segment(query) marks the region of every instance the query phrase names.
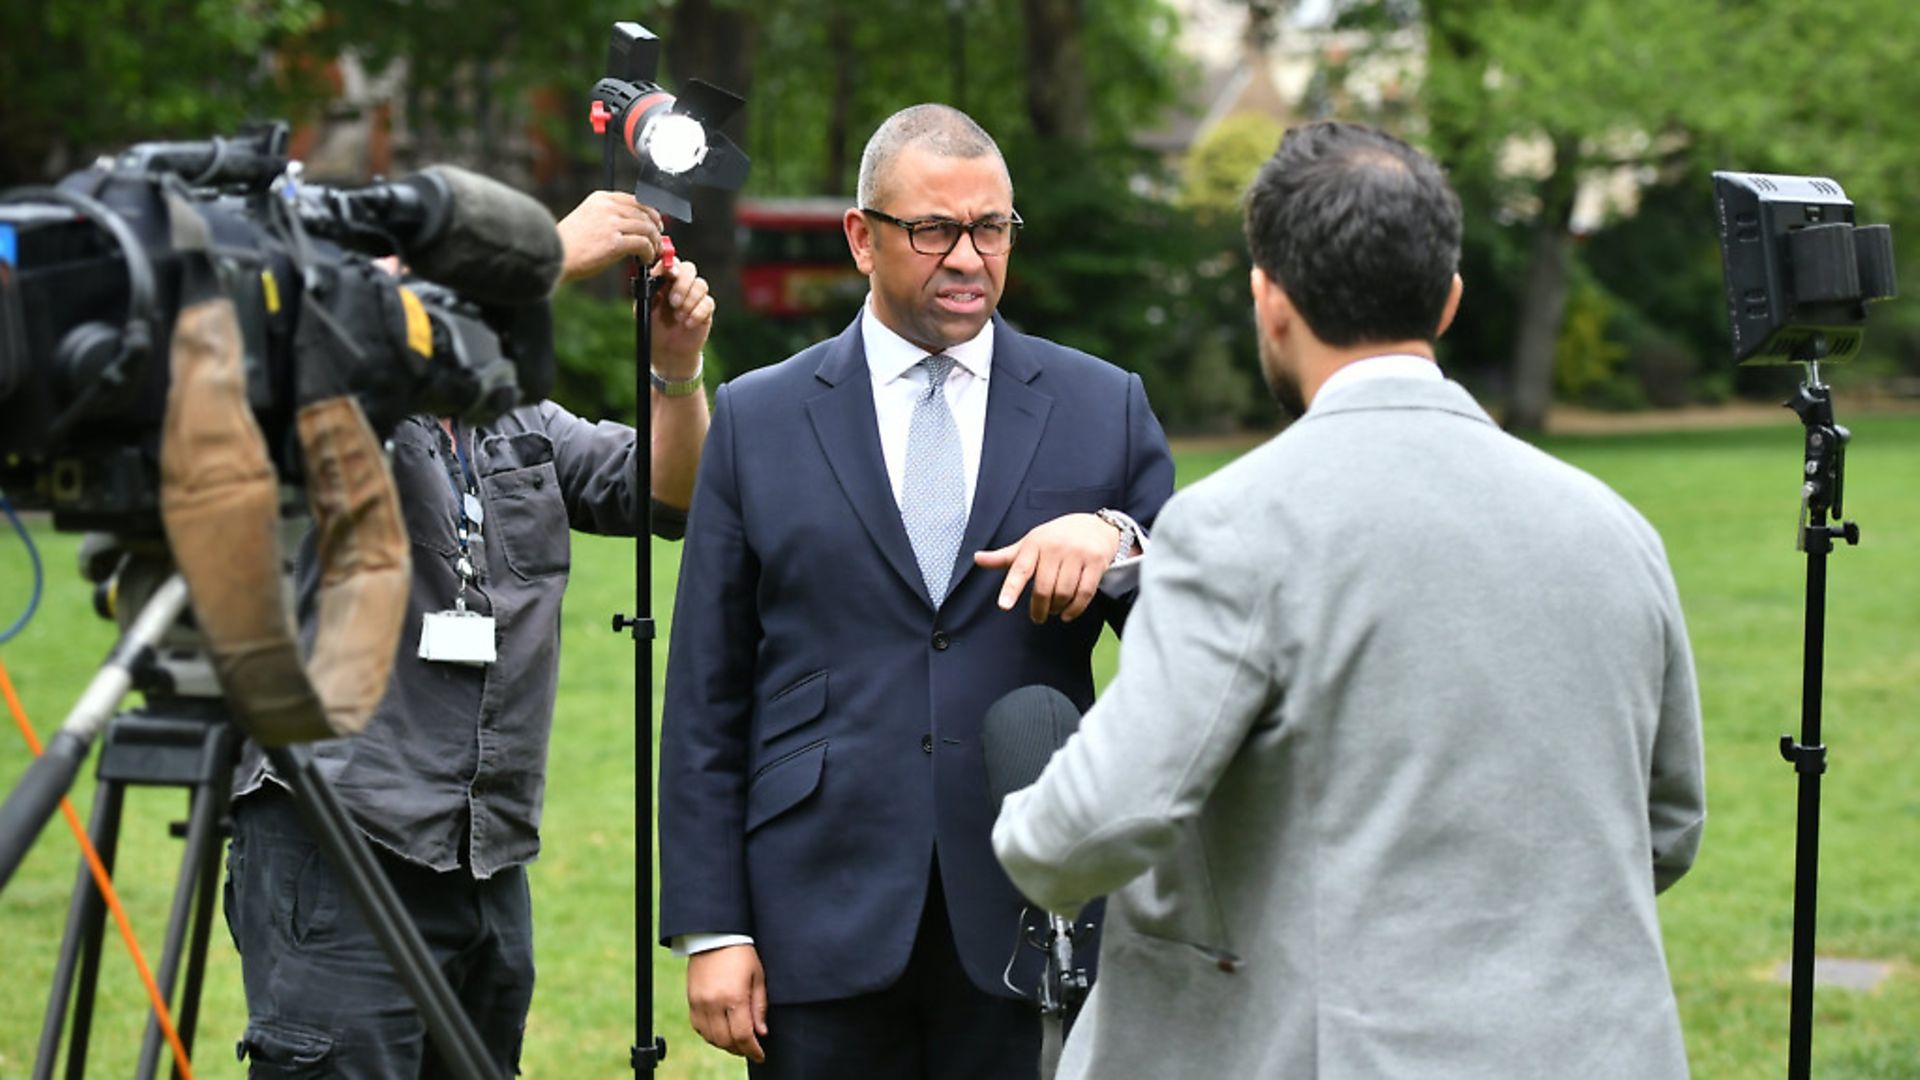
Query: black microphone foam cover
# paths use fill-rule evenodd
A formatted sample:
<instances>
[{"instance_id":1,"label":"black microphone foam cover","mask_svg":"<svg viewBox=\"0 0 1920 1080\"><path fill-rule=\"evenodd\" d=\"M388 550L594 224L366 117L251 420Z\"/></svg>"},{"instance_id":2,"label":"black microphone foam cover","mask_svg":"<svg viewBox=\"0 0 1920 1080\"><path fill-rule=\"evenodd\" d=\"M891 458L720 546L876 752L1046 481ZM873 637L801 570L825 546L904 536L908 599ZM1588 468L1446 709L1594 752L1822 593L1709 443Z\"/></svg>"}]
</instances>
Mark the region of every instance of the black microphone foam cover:
<instances>
[{"instance_id":1,"label":"black microphone foam cover","mask_svg":"<svg viewBox=\"0 0 1920 1080\"><path fill-rule=\"evenodd\" d=\"M508 306L536 303L549 297L561 274L565 254L553 217L538 201L498 181L455 167L441 165L422 171L445 187L450 201L445 225L405 254L410 268L416 274L449 287L480 303Z\"/></svg>"},{"instance_id":2,"label":"black microphone foam cover","mask_svg":"<svg viewBox=\"0 0 1920 1080\"><path fill-rule=\"evenodd\" d=\"M1081 715L1070 699L1053 687L1033 685L1012 690L989 707L983 719L982 750L990 797L996 809L1008 793L1025 788L1037 780L1054 753L1076 732Z\"/></svg>"}]
</instances>

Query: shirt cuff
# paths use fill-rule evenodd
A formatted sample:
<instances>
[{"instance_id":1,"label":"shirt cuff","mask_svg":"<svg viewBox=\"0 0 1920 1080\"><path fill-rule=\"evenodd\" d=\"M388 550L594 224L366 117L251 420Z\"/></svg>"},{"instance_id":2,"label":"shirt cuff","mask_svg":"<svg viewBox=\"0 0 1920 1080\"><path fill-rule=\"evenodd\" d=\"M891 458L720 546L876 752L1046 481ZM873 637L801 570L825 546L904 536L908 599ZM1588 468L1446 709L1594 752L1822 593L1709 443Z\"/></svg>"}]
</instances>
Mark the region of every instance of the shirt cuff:
<instances>
[{"instance_id":1,"label":"shirt cuff","mask_svg":"<svg viewBox=\"0 0 1920 1080\"><path fill-rule=\"evenodd\" d=\"M700 953L737 945L751 945L755 942L751 936L731 933L693 933L675 937L670 944L671 951L675 956L687 957Z\"/></svg>"},{"instance_id":2,"label":"shirt cuff","mask_svg":"<svg viewBox=\"0 0 1920 1080\"><path fill-rule=\"evenodd\" d=\"M1099 585L1099 591L1106 596L1117 599L1136 590L1139 586L1140 568L1150 544L1150 539L1145 529L1123 511L1113 510L1112 512L1125 520L1133 527L1141 553L1125 558L1113 564L1104 572Z\"/></svg>"}]
</instances>

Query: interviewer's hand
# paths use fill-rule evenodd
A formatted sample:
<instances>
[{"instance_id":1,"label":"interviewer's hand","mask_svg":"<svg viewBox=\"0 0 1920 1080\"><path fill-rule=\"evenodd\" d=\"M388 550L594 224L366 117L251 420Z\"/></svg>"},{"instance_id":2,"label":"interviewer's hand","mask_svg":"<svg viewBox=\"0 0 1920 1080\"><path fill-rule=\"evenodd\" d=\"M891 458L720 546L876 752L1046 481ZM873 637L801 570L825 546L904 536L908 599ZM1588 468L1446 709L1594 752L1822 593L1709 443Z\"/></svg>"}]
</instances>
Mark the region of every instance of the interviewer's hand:
<instances>
[{"instance_id":1,"label":"interviewer's hand","mask_svg":"<svg viewBox=\"0 0 1920 1080\"><path fill-rule=\"evenodd\" d=\"M572 281L591 276L629 255L638 258L642 265L650 265L659 257L662 223L658 212L640 203L629 193L601 190L592 192L557 225L565 253L562 279Z\"/></svg>"},{"instance_id":2,"label":"interviewer's hand","mask_svg":"<svg viewBox=\"0 0 1920 1080\"><path fill-rule=\"evenodd\" d=\"M674 380L690 378L700 365L700 354L712 327L715 309L708 282L698 275L697 267L690 261L678 260L670 272L655 268L655 275L665 274L666 279L655 284L652 332L652 364L662 377Z\"/></svg>"},{"instance_id":3,"label":"interviewer's hand","mask_svg":"<svg viewBox=\"0 0 1920 1080\"><path fill-rule=\"evenodd\" d=\"M761 1064L766 1060L757 1037L766 1035L767 1000L763 970L754 945L742 944L696 953L688 959L687 986L690 1019L695 1030L711 1045Z\"/></svg>"},{"instance_id":4,"label":"interviewer's hand","mask_svg":"<svg viewBox=\"0 0 1920 1080\"><path fill-rule=\"evenodd\" d=\"M1034 527L1017 543L997 550L975 552L975 564L988 568L1009 568L997 601L1002 610L1011 610L1022 590L1031 582L1030 617L1036 625L1057 614L1066 623L1081 615L1091 603L1101 578L1112 561L1120 536L1119 530L1091 513L1069 514Z\"/></svg>"}]
</instances>

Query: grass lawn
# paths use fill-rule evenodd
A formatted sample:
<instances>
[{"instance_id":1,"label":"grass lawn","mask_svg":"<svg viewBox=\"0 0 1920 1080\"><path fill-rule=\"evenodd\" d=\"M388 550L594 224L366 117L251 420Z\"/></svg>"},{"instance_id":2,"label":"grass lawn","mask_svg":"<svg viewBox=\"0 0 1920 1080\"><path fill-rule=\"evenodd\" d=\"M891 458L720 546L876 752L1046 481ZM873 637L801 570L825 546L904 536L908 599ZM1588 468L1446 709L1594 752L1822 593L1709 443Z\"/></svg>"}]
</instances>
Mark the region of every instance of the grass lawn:
<instances>
[{"instance_id":1,"label":"grass lawn","mask_svg":"<svg viewBox=\"0 0 1920 1080\"><path fill-rule=\"evenodd\" d=\"M1790 953L1796 779L1776 753L1778 736L1798 729L1805 560L1791 546L1787 519L1796 502L1801 431L1788 416L1778 427L1552 440L1547 448L1602 477L1641 509L1666 537L1692 633L1706 717L1711 820L1697 869L1661 902L1667 945L1695 1075L1709 1079L1778 1075L1786 1052L1787 988L1770 977ZM1820 953L1891 962L1894 974L1870 993L1822 988L1816 998L1815 1073L1822 1077L1920 1077L1920 784L1920 616L1920 417L1865 417L1856 423L1846 508L1863 525L1863 544L1831 559L1824 735L1833 755L1823 794ZM632 547L623 542L577 536L545 827L548 850L533 869L540 979L529 1030L524 1074L533 1077L626 1076L633 1024L631 644L607 630L610 612L630 608ZM73 875L74 843L56 821L0 897L0 1078L28 1073ZM0 652L42 735L58 722L110 644L110 627L96 619L73 564L74 538L40 531L48 593L30 630ZM136 928L155 963L180 847L164 831L185 807L179 791L136 791L127 808L119 877ZM140 1036L139 989L118 939L107 942L92 1075L126 1076ZM681 962L650 949L658 998L654 1025L671 1043L661 1077L740 1076L731 1060L702 1046L685 1021ZM236 957L223 931L215 931L199 1045L202 1075L236 1075L230 1051L244 1024ZM26 560L17 542L0 538L0 622L11 622L26 597ZM655 545L655 613L668 616L679 549ZM22 741L0 732L0 790L11 790L28 759ZM1232 451L1198 451L1180 456L1183 484L1231 459ZM73 791L83 814L92 794L90 777ZM1111 640L1101 652L1103 679L1114 663Z\"/></svg>"}]
</instances>

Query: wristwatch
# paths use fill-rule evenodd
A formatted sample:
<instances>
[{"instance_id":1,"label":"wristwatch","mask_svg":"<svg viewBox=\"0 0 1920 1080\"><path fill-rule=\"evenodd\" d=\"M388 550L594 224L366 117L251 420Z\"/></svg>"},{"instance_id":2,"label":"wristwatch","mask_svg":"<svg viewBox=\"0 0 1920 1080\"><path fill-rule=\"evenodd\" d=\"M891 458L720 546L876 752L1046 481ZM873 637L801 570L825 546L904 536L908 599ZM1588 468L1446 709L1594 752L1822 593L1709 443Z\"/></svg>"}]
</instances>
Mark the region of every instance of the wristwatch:
<instances>
[{"instance_id":1,"label":"wristwatch","mask_svg":"<svg viewBox=\"0 0 1920 1080\"><path fill-rule=\"evenodd\" d=\"M1137 528L1126 515L1108 508L1102 508L1094 512L1096 516L1119 531L1119 539L1115 553L1109 565L1116 565L1128 558L1138 539Z\"/></svg>"},{"instance_id":2,"label":"wristwatch","mask_svg":"<svg viewBox=\"0 0 1920 1080\"><path fill-rule=\"evenodd\" d=\"M700 391L703 385L704 359L703 356L692 375L682 380L669 380L650 367L649 376L652 387L665 397L673 398L689 396Z\"/></svg>"}]
</instances>

